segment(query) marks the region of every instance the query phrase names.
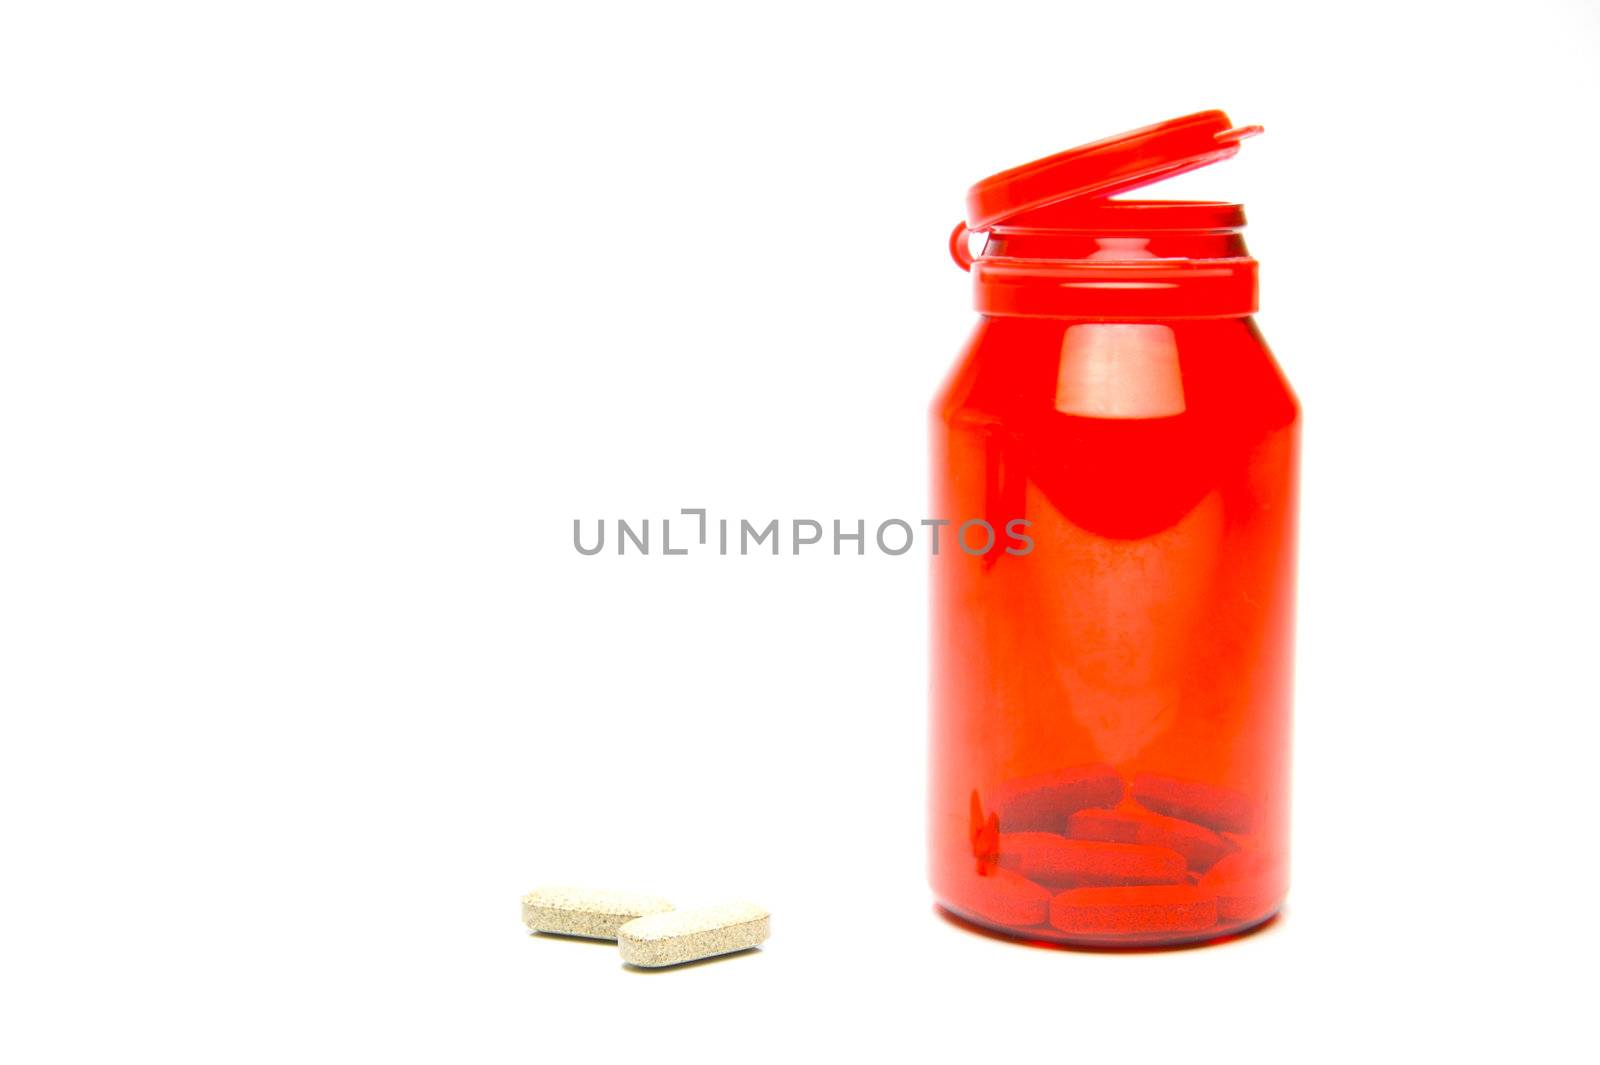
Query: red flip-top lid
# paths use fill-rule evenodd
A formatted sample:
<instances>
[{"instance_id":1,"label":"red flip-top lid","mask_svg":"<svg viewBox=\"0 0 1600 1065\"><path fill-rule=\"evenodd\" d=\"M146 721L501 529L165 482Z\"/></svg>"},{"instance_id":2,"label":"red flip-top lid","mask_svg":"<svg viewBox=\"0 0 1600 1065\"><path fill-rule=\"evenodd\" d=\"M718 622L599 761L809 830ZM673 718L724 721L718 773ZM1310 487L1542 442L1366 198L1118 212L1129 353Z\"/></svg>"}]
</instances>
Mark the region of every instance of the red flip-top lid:
<instances>
[{"instance_id":1,"label":"red flip-top lid","mask_svg":"<svg viewBox=\"0 0 1600 1065\"><path fill-rule=\"evenodd\" d=\"M1022 212L1064 200L1085 197L1106 197L1236 155L1241 140L1262 131L1260 126L1234 127L1224 111L1209 110L1155 124L1065 151L988 177L971 187L967 196L967 230L982 231Z\"/></svg>"}]
</instances>

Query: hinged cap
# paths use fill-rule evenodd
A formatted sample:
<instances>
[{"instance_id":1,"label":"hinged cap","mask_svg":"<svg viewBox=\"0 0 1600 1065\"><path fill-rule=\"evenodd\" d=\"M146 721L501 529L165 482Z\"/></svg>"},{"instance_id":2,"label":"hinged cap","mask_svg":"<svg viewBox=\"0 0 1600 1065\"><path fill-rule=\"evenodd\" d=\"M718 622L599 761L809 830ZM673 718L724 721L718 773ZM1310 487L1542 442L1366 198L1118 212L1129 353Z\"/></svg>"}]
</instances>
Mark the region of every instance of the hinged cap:
<instances>
[{"instance_id":1,"label":"hinged cap","mask_svg":"<svg viewBox=\"0 0 1600 1065\"><path fill-rule=\"evenodd\" d=\"M988 177L971 187L968 194L966 230L983 231L1017 214L1056 202L1083 197L1106 197L1236 155L1241 140L1263 131L1260 126L1234 127L1223 110L1209 110L1155 124L1071 149Z\"/></svg>"}]
</instances>

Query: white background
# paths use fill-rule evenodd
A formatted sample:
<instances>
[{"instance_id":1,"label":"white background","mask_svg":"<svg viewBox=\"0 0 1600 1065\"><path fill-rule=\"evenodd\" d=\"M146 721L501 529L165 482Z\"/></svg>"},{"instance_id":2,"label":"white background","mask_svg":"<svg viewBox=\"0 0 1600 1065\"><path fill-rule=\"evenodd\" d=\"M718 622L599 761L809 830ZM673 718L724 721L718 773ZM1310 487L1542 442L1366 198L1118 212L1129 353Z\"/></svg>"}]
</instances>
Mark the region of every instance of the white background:
<instances>
[{"instance_id":1,"label":"white background","mask_svg":"<svg viewBox=\"0 0 1600 1065\"><path fill-rule=\"evenodd\" d=\"M437 3L7 4L0 30L0 508L5 1058L14 1061L565 1061L613 1058L1236 1061L1469 1049L1569 1059L1590 1053L1595 903L1595 510L1600 14L1592 2L1498 4L580 5ZM1261 324L1306 406L1294 884L1287 916L1262 934L1220 947L1142 956L1045 951L982 938L937 918L922 879L926 556L580 557L570 543L572 519L660 518L697 505L718 518L917 519L925 511L925 409L971 323L969 286L943 248L973 179L1073 144L1208 106L1268 128L1233 161L1171 182L1159 194L1242 199L1263 273ZM665 893L683 905L746 896L775 912L764 951L669 973L626 971L610 946L528 937L517 920L519 895L547 880Z\"/></svg>"}]
</instances>

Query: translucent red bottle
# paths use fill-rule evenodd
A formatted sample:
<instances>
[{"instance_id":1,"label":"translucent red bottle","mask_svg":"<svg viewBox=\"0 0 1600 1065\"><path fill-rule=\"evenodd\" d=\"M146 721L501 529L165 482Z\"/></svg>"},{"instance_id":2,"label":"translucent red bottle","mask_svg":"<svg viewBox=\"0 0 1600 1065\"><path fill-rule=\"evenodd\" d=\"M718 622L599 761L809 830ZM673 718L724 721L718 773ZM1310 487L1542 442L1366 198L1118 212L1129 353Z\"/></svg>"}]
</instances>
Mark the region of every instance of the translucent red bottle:
<instances>
[{"instance_id":1,"label":"translucent red bottle","mask_svg":"<svg viewBox=\"0 0 1600 1065\"><path fill-rule=\"evenodd\" d=\"M1260 924L1279 910L1287 888L1289 763L1299 424L1298 402L1255 326L1256 264L1243 246L1243 209L1229 203L1111 200L1112 194L1236 154L1245 129L1213 110L1135 131L1001 173L973 187L951 251L973 273L979 322L932 410L933 514L953 522L933 562L933 680L930 747L930 881L940 905L964 919L1011 936L1091 946L1157 946L1219 938ZM981 255L969 256L968 233L988 235Z\"/></svg>"}]
</instances>

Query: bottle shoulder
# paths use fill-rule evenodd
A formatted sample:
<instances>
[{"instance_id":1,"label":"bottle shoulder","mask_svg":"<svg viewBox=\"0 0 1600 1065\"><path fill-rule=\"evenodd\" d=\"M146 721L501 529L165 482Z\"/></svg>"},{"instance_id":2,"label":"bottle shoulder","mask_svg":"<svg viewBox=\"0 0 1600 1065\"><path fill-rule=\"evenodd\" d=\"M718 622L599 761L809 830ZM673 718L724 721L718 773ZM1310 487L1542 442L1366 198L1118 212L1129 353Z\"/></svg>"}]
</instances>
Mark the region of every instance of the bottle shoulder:
<instances>
[{"instance_id":1,"label":"bottle shoulder","mask_svg":"<svg viewBox=\"0 0 1600 1065\"><path fill-rule=\"evenodd\" d=\"M1118 322L988 317L980 319L935 398L932 412L936 419L1006 423L1043 417L1100 420L1226 419L1260 424L1288 424L1299 420L1299 402L1252 318L1190 319L1161 322Z\"/></svg>"}]
</instances>

